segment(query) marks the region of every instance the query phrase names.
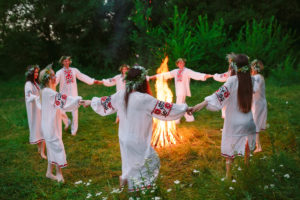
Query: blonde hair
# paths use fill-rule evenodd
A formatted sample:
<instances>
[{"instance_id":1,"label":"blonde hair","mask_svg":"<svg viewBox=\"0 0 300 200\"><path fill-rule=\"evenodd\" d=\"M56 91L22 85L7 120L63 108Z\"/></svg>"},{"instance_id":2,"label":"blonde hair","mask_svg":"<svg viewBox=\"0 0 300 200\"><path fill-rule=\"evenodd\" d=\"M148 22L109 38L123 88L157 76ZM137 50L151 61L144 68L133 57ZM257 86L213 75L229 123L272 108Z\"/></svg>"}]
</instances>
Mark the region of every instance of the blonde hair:
<instances>
[{"instance_id":1,"label":"blonde hair","mask_svg":"<svg viewBox=\"0 0 300 200\"><path fill-rule=\"evenodd\" d=\"M119 72L120 70L122 73L122 69L125 68L129 69L130 67L130 66L126 64L122 64L119 68Z\"/></svg>"},{"instance_id":2,"label":"blonde hair","mask_svg":"<svg viewBox=\"0 0 300 200\"><path fill-rule=\"evenodd\" d=\"M263 62L260 60L255 59L255 61L254 59L251 63L251 68L259 72L261 72L264 68Z\"/></svg>"},{"instance_id":3,"label":"blonde hair","mask_svg":"<svg viewBox=\"0 0 300 200\"><path fill-rule=\"evenodd\" d=\"M231 52L231 53L226 55L226 58L229 62L229 59L234 60L235 59L237 55L235 53Z\"/></svg>"},{"instance_id":4,"label":"blonde hair","mask_svg":"<svg viewBox=\"0 0 300 200\"><path fill-rule=\"evenodd\" d=\"M175 63L176 65L181 61L185 63L186 65L186 59L184 58L178 58Z\"/></svg>"},{"instance_id":5,"label":"blonde hair","mask_svg":"<svg viewBox=\"0 0 300 200\"><path fill-rule=\"evenodd\" d=\"M72 62L71 56L63 56L59 59L59 63L62 64L64 64L62 62L67 59L70 61L70 65Z\"/></svg>"}]
</instances>

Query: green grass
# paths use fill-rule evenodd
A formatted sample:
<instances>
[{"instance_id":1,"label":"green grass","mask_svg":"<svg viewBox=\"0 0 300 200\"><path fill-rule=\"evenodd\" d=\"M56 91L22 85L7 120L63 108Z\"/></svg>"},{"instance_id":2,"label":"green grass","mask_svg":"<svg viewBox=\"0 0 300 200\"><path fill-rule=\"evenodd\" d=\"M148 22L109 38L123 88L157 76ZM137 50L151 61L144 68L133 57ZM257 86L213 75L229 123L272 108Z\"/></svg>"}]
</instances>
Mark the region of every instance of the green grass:
<instances>
[{"instance_id":1,"label":"green grass","mask_svg":"<svg viewBox=\"0 0 300 200\"><path fill-rule=\"evenodd\" d=\"M221 129L223 122L220 112L210 112L205 110L195 114L196 121L192 123L183 122L178 126L178 130L183 137L182 141L177 145L157 150L161 160L160 176L157 182L157 190L147 190L143 193L128 193L124 191L119 194L111 194L112 189L118 187L118 177L121 173L121 162L118 139L118 128L114 123L115 115L104 117L99 116L89 108L79 108L79 130L76 137L72 137L69 132L63 132L63 138L69 166L63 170L66 183L60 184L50 180L45 177L47 162L40 159L36 145L28 144L29 136L24 97L24 82L17 78L15 81L1 82L0 123L0 199L85 199L89 192L93 195L90 199L101 199L105 197L112 199L127 199L131 196L138 196L142 199L150 199L154 197L161 197L161 199L296 199L300 197L300 146L300 125L299 121L300 111L300 85L294 85L279 87L267 82L268 122L270 126L261 136L263 152L252 156L249 169L245 167L242 158L237 158L234 163L233 176L237 183L221 180L225 175L225 160L220 155ZM187 99L188 105L194 105L202 101L204 97L215 91L221 84L211 80L206 82L191 82L192 97ZM87 99L97 96L109 95L115 92L115 87L109 88L101 86L90 86L79 83L79 94ZM75 185L76 181L88 182L90 178L92 180L89 186L81 184ZM174 184L174 180L179 180L181 184ZM94 196L98 192L102 192L101 196ZM200 173L192 173L195 168ZM174 92L174 84L170 85ZM290 178L284 178L287 173ZM166 191L172 189L171 193Z\"/></svg>"}]
</instances>

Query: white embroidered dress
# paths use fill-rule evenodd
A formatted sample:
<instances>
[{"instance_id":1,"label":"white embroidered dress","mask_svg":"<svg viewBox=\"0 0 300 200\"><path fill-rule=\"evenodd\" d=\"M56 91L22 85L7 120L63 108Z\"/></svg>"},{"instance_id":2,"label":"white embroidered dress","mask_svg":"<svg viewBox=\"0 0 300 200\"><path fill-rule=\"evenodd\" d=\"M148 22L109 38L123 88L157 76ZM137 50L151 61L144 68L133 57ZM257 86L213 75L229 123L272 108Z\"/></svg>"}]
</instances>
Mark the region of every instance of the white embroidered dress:
<instances>
[{"instance_id":1,"label":"white embroidered dress","mask_svg":"<svg viewBox=\"0 0 300 200\"><path fill-rule=\"evenodd\" d=\"M190 85L190 79L205 81L206 80L205 76L206 74L194 71L185 67L186 68L180 69L175 69L171 71L155 75L158 77L162 75L164 79L169 79L174 78L175 82L176 96L176 104L181 104L186 102L186 96L191 96ZM194 117L193 116L186 113L185 115L186 121L190 122L194 121ZM176 121L179 123L180 119Z\"/></svg>"},{"instance_id":2,"label":"white embroidered dress","mask_svg":"<svg viewBox=\"0 0 300 200\"><path fill-rule=\"evenodd\" d=\"M124 78L122 75L122 74L118 74L120 75L116 75L115 77L108 79L103 79L103 83L105 87L106 86L110 87L116 85L116 90L117 92L121 90L124 90L126 85L126 81L125 83Z\"/></svg>"},{"instance_id":3,"label":"white embroidered dress","mask_svg":"<svg viewBox=\"0 0 300 200\"><path fill-rule=\"evenodd\" d=\"M256 132L260 132L262 130L266 129L267 113L267 103L265 95L265 83L263 75L257 74L253 76L255 81L254 88L255 92L253 96L252 112L253 114L254 121L256 125Z\"/></svg>"},{"instance_id":4,"label":"white embroidered dress","mask_svg":"<svg viewBox=\"0 0 300 200\"><path fill-rule=\"evenodd\" d=\"M78 96L77 82L76 79L78 79L83 82L89 85L93 85L95 79L91 78L88 76L80 72L78 69L70 67L68 69L64 67L63 68L56 72L56 84L60 84L59 89L60 93L67 94L65 95L76 97L74 96ZM72 113L72 120L71 133L76 133L78 129L78 110L74 110ZM68 119L65 113L63 111L62 116L63 114L64 125L68 124Z\"/></svg>"},{"instance_id":5,"label":"white embroidered dress","mask_svg":"<svg viewBox=\"0 0 300 200\"><path fill-rule=\"evenodd\" d=\"M66 111L72 111L78 109L79 105L79 101L82 97L74 97L59 93L49 88L44 88L42 91L41 108L42 106L42 129L43 133L46 143L48 162L56 165L60 167L64 167L67 166L66 156L64 146L62 139L61 110Z\"/></svg>"},{"instance_id":6,"label":"white embroidered dress","mask_svg":"<svg viewBox=\"0 0 300 200\"><path fill-rule=\"evenodd\" d=\"M226 82L227 80L230 76L230 72L228 71L226 72L221 74L217 74L217 73L213 75L213 79L219 82ZM225 118L225 113L226 107L223 107L222 110L222 118Z\"/></svg>"},{"instance_id":7,"label":"white embroidered dress","mask_svg":"<svg viewBox=\"0 0 300 200\"><path fill-rule=\"evenodd\" d=\"M215 111L219 110L226 106L224 124L222 133L221 154L226 157L234 158L236 154L237 155L244 155L245 151L245 146L247 139L251 151L255 148L255 138L256 128L254 123L253 116L251 110L247 113L242 113L239 109L237 96L238 86L238 80L237 76L230 76L224 85L217 91L213 94L205 98L208 103L207 108L208 110ZM254 79L252 81L254 84Z\"/></svg>"},{"instance_id":8,"label":"white embroidered dress","mask_svg":"<svg viewBox=\"0 0 300 200\"><path fill-rule=\"evenodd\" d=\"M103 116L117 112L120 119L119 126L119 139L122 162L122 179L128 179L128 186L129 190L140 189L152 185L158 175L160 166L159 157L151 145L152 129L152 125L153 117L163 120L174 120L183 116L187 109L187 105L183 104L179 105L160 101L147 94L136 92L130 93L127 110L125 110L124 98L125 90L122 90L109 97L100 97L102 98L93 97L91 105L92 109L97 113Z\"/></svg>"},{"instance_id":9,"label":"white embroidered dress","mask_svg":"<svg viewBox=\"0 0 300 200\"><path fill-rule=\"evenodd\" d=\"M41 127L41 110L39 104L39 90L40 90L39 86L35 83L35 84L30 81L27 81L25 85L25 99L28 122L30 134L29 139L30 144L36 144L44 140Z\"/></svg>"}]
</instances>

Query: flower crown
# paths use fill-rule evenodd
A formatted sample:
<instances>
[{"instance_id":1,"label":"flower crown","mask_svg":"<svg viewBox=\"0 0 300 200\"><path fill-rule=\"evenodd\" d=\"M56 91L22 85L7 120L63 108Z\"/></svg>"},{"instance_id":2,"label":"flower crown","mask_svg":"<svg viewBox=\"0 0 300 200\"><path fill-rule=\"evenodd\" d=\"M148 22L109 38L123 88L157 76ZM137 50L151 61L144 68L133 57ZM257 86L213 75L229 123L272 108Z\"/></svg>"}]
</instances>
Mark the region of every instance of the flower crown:
<instances>
[{"instance_id":1,"label":"flower crown","mask_svg":"<svg viewBox=\"0 0 300 200\"><path fill-rule=\"evenodd\" d=\"M234 71L238 72L242 72L245 73L249 71L250 71L250 67L247 65L243 66L239 68L237 66L235 62L231 62L231 67Z\"/></svg>"},{"instance_id":2,"label":"flower crown","mask_svg":"<svg viewBox=\"0 0 300 200\"><path fill-rule=\"evenodd\" d=\"M148 75L148 69L147 71L144 67L140 66L134 66L130 69L137 69L141 70L142 73L133 80L128 80L128 72L126 72L124 80L126 81L126 88L127 92L129 92L133 90L136 90L139 86L143 84L143 83L146 79L147 73Z\"/></svg>"},{"instance_id":3,"label":"flower crown","mask_svg":"<svg viewBox=\"0 0 300 200\"><path fill-rule=\"evenodd\" d=\"M38 65L31 65L29 69L28 69L25 73L26 78L28 75L32 75L33 74L35 69L37 68L39 70L40 69Z\"/></svg>"},{"instance_id":4,"label":"flower crown","mask_svg":"<svg viewBox=\"0 0 300 200\"><path fill-rule=\"evenodd\" d=\"M258 72L262 71L261 70L258 64L258 60L256 59L252 61L251 64L251 65L255 71L256 70Z\"/></svg>"},{"instance_id":5,"label":"flower crown","mask_svg":"<svg viewBox=\"0 0 300 200\"><path fill-rule=\"evenodd\" d=\"M41 88L47 87L46 86L49 81L51 77L51 73L52 67L53 64L48 64L50 65L46 65L48 66L46 67L44 72L40 78L40 82Z\"/></svg>"}]
</instances>

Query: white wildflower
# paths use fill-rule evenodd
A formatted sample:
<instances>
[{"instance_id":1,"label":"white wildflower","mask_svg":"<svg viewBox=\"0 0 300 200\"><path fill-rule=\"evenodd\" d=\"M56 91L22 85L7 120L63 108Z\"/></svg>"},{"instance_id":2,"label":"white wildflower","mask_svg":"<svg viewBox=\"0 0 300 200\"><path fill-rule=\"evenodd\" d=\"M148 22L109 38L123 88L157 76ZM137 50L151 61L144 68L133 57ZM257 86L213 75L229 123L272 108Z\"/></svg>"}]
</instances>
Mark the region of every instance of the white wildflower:
<instances>
[{"instance_id":1,"label":"white wildflower","mask_svg":"<svg viewBox=\"0 0 300 200\"><path fill-rule=\"evenodd\" d=\"M233 187L229 187L229 190L234 190L234 188Z\"/></svg>"},{"instance_id":2,"label":"white wildflower","mask_svg":"<svg viewBox=\"0 0 300 200\"><path fill-rule=\"evenodd\" d=\"M242 168L240 167L238 167L238 171L242 171Z\"/></svg>"},{"instance_id":3,"label":"white wildflower","mask_svg":"<svg viewBox=\"0 0 300 200\"><path fill-rule=\"evenodd\" d=\"M145 195L147 193L144 191L142 191L142 194Z\"/></svg>"},{"instance_id":4,"label":"white wildflower","mask_svg":"<svg viewBox=\"0 0 300 200\"><path fill-rule=\"evenodd\" d=\"M193 186L192 182L190 185L189 183L189 187L192 187Z\"/></svg>"},{"instance_id":5,"label":"white wildflower","mask_svg":"<svg viewBox=\"0 0 300 200\"><path fill-rule=\"evenodd\" d=\"M276 186L274 184L270 184L270 187L273 188Z\"/></svg>"},{"instance_id":6,"label":"white wildflower","mask_svg":"<svg viewBox=\"0 0 300 200\"><path fill-rule=\"evenodd\" d=\"M285 174L284 177L288 179L290 178L290 175L289 174Z\"/></svg>"},{"instance_id":7,"label":"white wildflower","mask_svg":"<svg viewBox=\"0 0 300 200\"><path fill-rule=\"evenodd\" d=\"M92 182L91 178L90 180L89 178L89 182Z\"/></svg>"},{"instance_id":8,"label":"white wildflower","mask_svg":"<svg viewBox=\"0 0 300 200\"><path fill-rule=\"evenodd\" d=\"M234 179L231 181L234 183L236 183L236 180Z\"/></svg>"},{"instance_id":9,"label":"white wildflower","mask_svg":"<svg viewBox=\"0 0 300 200\"><path fill-rule=\"evenodd\" d=\"M86 198L90 198L92 195L89 193L88 193Z\"/></svg>"},{"instance_id":10,"label":"white wildflower","mask_svg":"<svg viewBox=\"0 0 300 200\"><path fill-rule=\"evenodd\" d=\"M221 181L224 181L225 179L226 178L222 178Z\"/></svg>"},{"instance_id":11,"label":"white wildflower","mask_svg":"<svg viewBox=\"0 0 300 200\"><path fill-rule=\"evenodd\" d=\"M99 196L103 193L101 192L99 192L95 194L95 196Z\"/></svg>"},{"instance_id":12,"label":"white wildflower","mask_svg":"<svg viewBox=\"0 0 300 200\"><path fill-rule=\"evenodd\" d=\"M181 182L179 180L175 180L174 182L175 184L179 184Z\"/></svg>"},{"instance_id":13,"label":"white wildflower","mask_svg":"<svg viewBox=\"0 0 300 200\"><path fill-rule=\"evenodd\" d=\"M264 188L264 190L267 190L269 188L268 185L265 185Z\"/></svg>"},{"instance_id":14,"label":"white wildflower","mask_svg":"<svg viewBox=\"0 0 300 200\"><path fill-rule=\"evenodd\" d=\"M286 101L286 104L288 104L288 101Z\"/></svg>"},{"instance_id":15,"label":"white wildflower","mask_svg":"<svg viewBox=\"0 0 300 200\"><path fill-rule=\"evenodd\" d=\"M274 173L276 171L273 169L270 170Z\"/></svg>"},{"instance_id":16,"label":"white wildflower","mask_svg":"<svg viewBox=\"0 0 300 200\"><path fill-rule=\"evenodd\" d=\"M160 200L162 198L158 197L155 197L154 200Z\"/></svg>"},{"instance_id":17,"label":"white wildflower","mask_svg":"<svg viewBox=\"0 0 300 200\"><path fill-rule=\"evenodd\" d=\"M282 164L278 166L283 167L285 166Z\"/></svg>"},{"instance_id":18,"label":"white wildflower","mask_svg":"<svg viewBox=\"0 0 300 200\"><path fill-rule=\"evenodd\" d=\"M254 155L250 153L250 157L252 157Z\"/></svg>"},{"instance_id":19,"label":"white wildflower","mask_svg":"<svg viewBox=\"0 0 300 200\"><path fill-rule=\"evenodd\" d=\"M102 197L102 200L107 200L109 198L107 197Z\"/></svg>"},{"instance_id":20,"label":"white wildflower","mask_svg":"<svg viewBox=\"0 0 300 200\"><path fill-rule=\"evenodd\" d=\"M114 193L120 193L124 190L123 189L119 190L121 189L116 189L114 187L112 192L111 190L112 195Z\"/></svg>"},{"instance_id":21,"label":"white wildflower","mask_svg":"<svg viewBox=\"0 0 300 200\"><path fill-rule=\"evenodd\" d=\"M75 184L81 184L82 182L82 180L78 180L80 181L75 182Z\"/></svg>"},{"instance_id":22,"label":"white wildflower","mask_svg":"<svg viewBox=\"0 0 300 200\"><path fill-rule=\"evenodd\" d=\"M129 197L129 199L127 200L134 200L134 198L133 197Z\"/></svg>"},{"instance_id":23,"label":"white wildflower","mask_svg":"<svg viewBox=\"0 0 300 200\"><path fill-rule=\"evenodd\" d=\"M89 186L90 184L90 182L86 183L86 186Z\"/></svg>"},{"instance_id":24,"label":"white wildflower","mask_svg":"<svg viewBox=\"0 0 300 200\"><path fill-rule=\"evenodd\" d=\"M172 190L170 187L167 191L167 192L171 192Z\"/></svg>"},{"instance_id":25,"label":"white wildflower","mask_svg":"<svg viewBox=\"0 0 300 200\"><path fill-rule=\"evenodd\" d=\"M153 193L156 191L154 190L149 191L152 193Z\"/></svg>"},{"instance_id":26,"label":"white wildflower","mask_svg":"<svg viewBox=\"0 0 300 200\"><path fill-rule=\"evenodd\" d=\"M198 174L196 173L200 173L201 172L197 170L195 169L194 168L193 173Z\"/></svg>"},{"instance_id":27,"label":"white wildflower","mask_svg":"<svg viewBox=\"0 0 300 200\"><path fill-rule=\"evenodd\" d=\"M136 57L139 58L139 54L136 54Z\"/></svg>"}]
</instances>

